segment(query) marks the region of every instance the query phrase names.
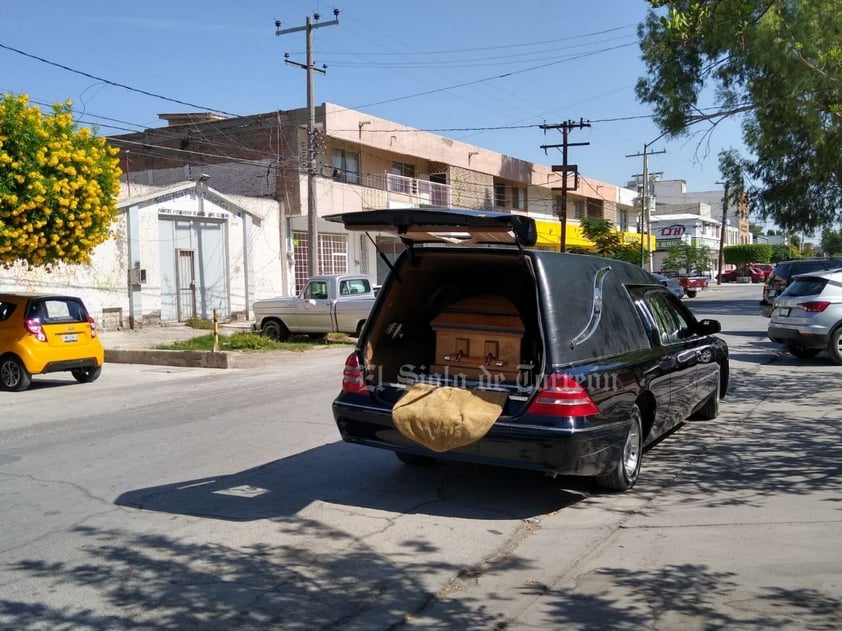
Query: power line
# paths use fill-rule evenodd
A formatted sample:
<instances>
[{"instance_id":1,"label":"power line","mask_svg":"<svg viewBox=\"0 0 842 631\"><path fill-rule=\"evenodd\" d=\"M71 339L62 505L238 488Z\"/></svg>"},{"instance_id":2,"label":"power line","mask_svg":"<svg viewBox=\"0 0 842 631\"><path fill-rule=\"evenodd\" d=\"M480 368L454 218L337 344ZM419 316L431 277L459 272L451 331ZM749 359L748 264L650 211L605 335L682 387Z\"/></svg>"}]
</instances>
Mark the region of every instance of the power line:
<instances>
[{"instance_id":1,"label":"power line","mask_svg":"<svg viewBox=\"0 0 842 631\"><path fill-rule=\"evenodd\" d=\"M82 71L67 66L38 56L4 44L0 42L0 48L4 49L58 68L117 87L137 93L182 105L200 110L212 112L234 117L240 117L240 115L213 108L208 108L185 101L168 97L107 79Z\"/></svg>"},{"instance_id":2,"label":"power line","mask_svg":"<svg viewBox=\"0 0 842 631\"><path fill-rule=\"evenodd\" d=\"M360 109L409 99L447 91L478 84L494 80L507 78L515 75L542 69L563 63L583 58L589 56L629 46L628 44L618 46L572 56L559 60L508 72L440 88L365 104L345 109Z\"/></svg>"},{"instance_id":3,"label":"power line","mask_svg":"<svg viewBox=\"0 0 842 631\"><path fill-rule=\"evenodd\" d=\"M391 56L428 55L433 55L437 54L448 55L460 53L519 48L549 44L564 41L587 38L636 27L636 25L627 25L584 34L571 36L518 44L512 44L471 48L426 51L412 52L365 52L343 51L324 51L325 54L335 54L365 56Z\"/></svg>"}]
</instances>

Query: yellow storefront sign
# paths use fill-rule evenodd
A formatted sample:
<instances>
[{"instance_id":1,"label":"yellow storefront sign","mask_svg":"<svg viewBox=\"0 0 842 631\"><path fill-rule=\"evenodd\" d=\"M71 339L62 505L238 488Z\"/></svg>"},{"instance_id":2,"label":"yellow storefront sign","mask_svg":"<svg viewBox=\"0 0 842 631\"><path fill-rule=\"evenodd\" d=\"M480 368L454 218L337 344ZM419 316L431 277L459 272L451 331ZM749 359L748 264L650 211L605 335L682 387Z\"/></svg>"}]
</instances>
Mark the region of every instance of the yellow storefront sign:
<instances>
[{"instance_id":1,"label":"yellow storefront sign","mask_svg":"<svg viewBox=\"0 0 842 631\"><path fill-rule=\"evenodd\" d=\"M534 248L559 251L561 239L561 223L557 221L535 219L538 238ZM581 226L573 223L568 223L566 227L566 248L576 247L589 248L596 245L584 236ZM619 234L624 244L640 243L640 237L639 233L624 232ZM652 250L652 244L656 239L650 238L648 244L650 253Z\"/></svg>"}]
</instances>

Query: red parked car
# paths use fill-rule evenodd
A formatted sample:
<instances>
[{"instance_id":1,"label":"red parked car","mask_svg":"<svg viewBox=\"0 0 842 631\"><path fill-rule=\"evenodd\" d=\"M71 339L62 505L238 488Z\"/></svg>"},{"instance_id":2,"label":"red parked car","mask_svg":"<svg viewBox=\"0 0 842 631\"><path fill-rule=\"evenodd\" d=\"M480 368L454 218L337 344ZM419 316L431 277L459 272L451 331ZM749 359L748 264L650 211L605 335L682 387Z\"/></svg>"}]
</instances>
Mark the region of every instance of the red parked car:
<instances>
[{"instance_id":1,"label":"red parked car","mask_svg":"<svg viewBox=\"0 0 842 631\"><path fill-rule=\"evenodd\" d=\"M756 266L749 266L749 272L752 283L763 283L767 277L766 272ZM721 282L736 282L738 277L742 277L743 273L738 270L737 268L720 273Z\"/></svg>"},{"instance_id":2,"label":"red parked car","mask_svg":"<svg viewBox=\"0 0 842 631\"><path fill-rule=\"evenodd\" d=\"M767 263L765 264L753 264L752 267L763 273L763 281L767 280L772 274L775 268L774 264Z\"/></svg>"}]
</instances>

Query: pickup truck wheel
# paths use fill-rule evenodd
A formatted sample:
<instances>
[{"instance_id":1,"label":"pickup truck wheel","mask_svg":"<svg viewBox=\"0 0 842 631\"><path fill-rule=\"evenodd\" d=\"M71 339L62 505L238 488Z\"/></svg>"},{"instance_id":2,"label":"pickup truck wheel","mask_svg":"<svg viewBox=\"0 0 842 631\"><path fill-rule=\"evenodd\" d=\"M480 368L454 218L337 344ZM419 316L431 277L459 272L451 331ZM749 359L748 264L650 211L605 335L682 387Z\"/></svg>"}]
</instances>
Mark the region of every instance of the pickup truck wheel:
<instances>
[{"instance_id":1,"label":"pickup truck wheel","mask_svg":"<svg viewBox=\"0 0 842 631\"><path fill-rule=\"evenodd\" d=\"M638 405L634 403L630 417L631 424L622 451L611 473L596 478L597 485L606 490L621 492L630 489L637 481L640 469L643 449L643 442L642 417Z\"/></svg>"},{"instance_id":2,"label":"pickup truck wheel","mask_svg":"<svg viewBox=\"0 0 842 631\"><path fill-rule=\"evenodd\" d=\"M692 298L696 297L697 293L697 291L695 290L687 290L686 293L687 297Z\"/></svg>"},{"instance_id":3,"label":"pickup truck wheel","mask_svg":"<svg viewBox=\"0 0 842 631\"><path fill-rule=\"evenodd\" d=\"M282 342L289 338L290 333L283 323L277 320L268 320L263 323L261 330L262 335L274 341Z\"/></svg>"}]
</instances>

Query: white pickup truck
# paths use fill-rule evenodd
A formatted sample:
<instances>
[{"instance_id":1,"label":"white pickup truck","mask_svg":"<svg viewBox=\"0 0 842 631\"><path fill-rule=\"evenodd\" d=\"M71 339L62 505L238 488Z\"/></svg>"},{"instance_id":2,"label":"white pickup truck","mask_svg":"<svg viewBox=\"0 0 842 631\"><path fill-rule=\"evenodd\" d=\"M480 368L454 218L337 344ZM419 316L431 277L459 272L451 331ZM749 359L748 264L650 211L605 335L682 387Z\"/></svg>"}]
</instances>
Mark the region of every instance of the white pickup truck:
<instances>
[{"instance_id":1,"label":"white pickup truck","mask_svg":"<svg viewBox=\"0 0 842 631\"><path fill-rule=\"evenodd\" d=\"M255 301L253 307L255 318L254 328L270 339L283 341L294 335L321 336L329 332L340 332L355 336L359 335L373 305L376 292L367 276L353 275L321 275L311 277L298 297L280 297Z\"/></svg>"}]
</instances>

